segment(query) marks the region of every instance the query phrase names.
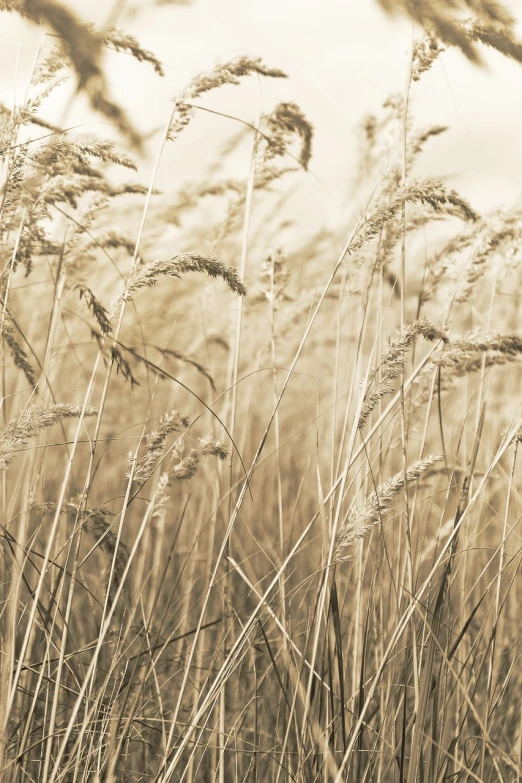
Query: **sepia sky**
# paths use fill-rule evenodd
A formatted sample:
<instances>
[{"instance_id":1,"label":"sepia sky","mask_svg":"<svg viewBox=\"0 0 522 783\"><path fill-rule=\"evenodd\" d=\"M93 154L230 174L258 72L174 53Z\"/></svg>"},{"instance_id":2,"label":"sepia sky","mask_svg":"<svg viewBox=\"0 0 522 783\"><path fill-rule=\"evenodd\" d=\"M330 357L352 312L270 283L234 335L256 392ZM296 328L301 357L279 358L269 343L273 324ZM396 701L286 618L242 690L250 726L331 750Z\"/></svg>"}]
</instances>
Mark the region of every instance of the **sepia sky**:
<instances>
[{"instance_id":1,"label":"sepia sky","mask_svg":"<svg viewBox=\"0 0 522 783\"><path fill-rule=\"evenodd\" d=\"M250 79L242 88L226 88L207 97L204 105L253 121L259 110L268 110L279 100L296 101L316 127L310 193L324 219L341 213L349 198L350 179L356 157L354 128L365 113L376 110L389 93L403 90L412 35L412 25L404 19L388 19L373 0L194 0L189 5L154 5L148 1L128 3L117 25L137 36L144 47L153 50L165 65L166 77L160 80L148 65L135 63L129 56L109 52L105 61L113 92L145 133L157 131L168 118L169 100L196 72L210 68L216 59L226 59L241 53L261 55L267 64L284 69L291 78L280 81ZM522 68L494 53L485 53L487 67L480 69L468 64L460 53L448 50L413 90L412 108L419 124L447 124L452 130L430 143L423 160L423 172L446 177L480 209L511 202L519 196L522 167ZM8 105L13 101L13 84L17 84L18 101L23 94L42 32L14 16L0 15L0 100ZM209 165L218 143L234 130L231 121L200 112L188 138L180 140L177 150L169 151L169 176L181 181ZM102 118L93 118L81 97L67 108L67 124L87 122L85 130L107 134ZM70 4L85 18L100 24L108 19L108 4L102 0L75 0ZM58 97L48 111L63 111ZM151 136L150 153L152 160L155 138Z\"/></svg>"}]
</instances>

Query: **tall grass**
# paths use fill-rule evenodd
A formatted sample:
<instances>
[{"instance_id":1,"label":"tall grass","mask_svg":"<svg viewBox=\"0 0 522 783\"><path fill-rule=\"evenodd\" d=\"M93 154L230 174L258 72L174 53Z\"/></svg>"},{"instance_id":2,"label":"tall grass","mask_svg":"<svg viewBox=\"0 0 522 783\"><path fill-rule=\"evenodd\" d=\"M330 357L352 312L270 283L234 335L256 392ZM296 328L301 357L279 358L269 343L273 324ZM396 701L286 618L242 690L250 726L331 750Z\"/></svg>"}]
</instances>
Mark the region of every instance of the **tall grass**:
<instances>
[{"instance_id":1,"label":"tall grass","mask_svg":"<svg viewBox=\"0 0 522 783\"><path fill-rule=\"evenodd\" d=\"M520 280L520 205L482 215L448 183L416 176L424 147L446 127L416 128L415 94L444 46L456 45L477 60L479 40L516 57L513 20L485 2L468 3L474 24L425 3L430 32L413 46L406 88L362 121L354 216L341 240L318 225L314 238L290 248L267 244L265 226L277 224L286 183L311 176L314 130L296 103L281 103L244 126L222 157L241 149L249 163L245 181L231 179L218 163L207 181L190 183L163 197L155 188L167 146L186 132L209 91L250 78L283 79L281 69L242 55L196 77L174 100L168 122L158 137L153 172L146 183L126 180L137 163L113 143L62 130L41 119L40 108L73 66L94 107L112 118L137 155L143 142L106 88L99 57L106 44L162 71L160 62L129 35L90 29L54 2L3 4L50 25L64 40L39 52L23 104L2 112L1 290L2 418L0 437L2 567L0 713L0 771L4 781L175 781L368 782L518 781L522 778L521 637L517 616L520 587L520 494L517 459L522 430L519 316L516 288ZM154 239L176 223L178 244L165 255L154 250Z\"/></svg>"}]
</instances>

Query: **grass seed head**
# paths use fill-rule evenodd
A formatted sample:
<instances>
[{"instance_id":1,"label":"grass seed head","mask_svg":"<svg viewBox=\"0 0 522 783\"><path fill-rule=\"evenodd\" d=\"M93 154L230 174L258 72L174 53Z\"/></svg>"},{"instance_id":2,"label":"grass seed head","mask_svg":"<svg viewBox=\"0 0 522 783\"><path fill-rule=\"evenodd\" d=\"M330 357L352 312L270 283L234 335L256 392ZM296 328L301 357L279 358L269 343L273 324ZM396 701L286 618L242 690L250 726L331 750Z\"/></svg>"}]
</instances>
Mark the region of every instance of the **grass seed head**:
<instances>
[{"instance_id":1,"label":"grass seed head","mask_svg":"<svg viewBox=\"0 0 522 783\"><path fill-rule=\"evenodd\" d=\"M82 406L65 403L59 403L48 405L41 403L27 407L18 418L12 420L0 433L0 470L6 470L12 462L17 452L26 447L30 439L43 430L47 429L64 420L74 418L79 418L82 414ZM87 406L83 416L90 417L97 415L97 409Z\"/></svg>"},{"instance_id":2,"label":"grass seed head","mask_svg":"<svg viewBox=\"0 0 522 783\"><path fill-rule=\"evenodd\" d=\"M350 510L339 531L337 537L335 551L335 560L339 561L346 558L343 553L360 539L364 538L370 533L374 526L382 522L382 518L391 511L393 500L404 487L416 481L443 457L436 455L428 455L427 457L412 464L407 470L405 475L404 471L399 472L369 495L364 504L354 507Z\"/></svg>"}]
</instances>

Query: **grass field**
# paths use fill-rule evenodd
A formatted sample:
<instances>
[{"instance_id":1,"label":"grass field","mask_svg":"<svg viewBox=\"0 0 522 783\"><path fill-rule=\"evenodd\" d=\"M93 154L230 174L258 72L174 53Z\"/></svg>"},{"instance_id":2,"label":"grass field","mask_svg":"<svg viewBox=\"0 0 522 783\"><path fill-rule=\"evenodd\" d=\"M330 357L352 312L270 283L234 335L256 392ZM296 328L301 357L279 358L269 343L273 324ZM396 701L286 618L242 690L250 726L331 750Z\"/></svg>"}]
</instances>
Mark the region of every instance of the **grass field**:
<instances>
[{"instance_id":1,"label":"grass field","mask_svg":"<svg viewBox=\"0 0 522 783\"><path fill-rule=\"evenodd\" d=\"M54 0L7 1L1 6L51 30L37 53L23 100L1 110L2 184L0 210L2 376L0 438L2 568L0 614L0 778L2 782L175 781L278 783L469 783L522 781L521 532L520 444L522 440L520 295L522 248L522 209L517 202L481 215L449 180L421 177L423 152L449 129L418 126L414 107L426 74L444 49L454 46L473 62L486 45L519 62L522 55L509 14L487 0L449 3L431 0L417 16L405 88L359 121L350 219L335 229L313 221L313 208L301 212L291 196L313 172L314 132L304 105L283 101L245 123L237 121L202 180L180 183L164 168L170 146L187 133L208 96L253 79L263 83L286 78L276 64L244 55L222 60L174 97L169 122L153 141L154 170L146 181L141 175L144 141L106 84L101 58L105 46L129 54L161 75L163 65L133 38L111 29L96 31ZM63 115L50 122L45 108L67 75L119 134L118 143L64 129L74 94ZM247 176L233 177L235 155L248 162ZM160 194L156 181L172 176L172 189ZM387 12L401 4L379 0Z\"/></svg>"}]
</instances>

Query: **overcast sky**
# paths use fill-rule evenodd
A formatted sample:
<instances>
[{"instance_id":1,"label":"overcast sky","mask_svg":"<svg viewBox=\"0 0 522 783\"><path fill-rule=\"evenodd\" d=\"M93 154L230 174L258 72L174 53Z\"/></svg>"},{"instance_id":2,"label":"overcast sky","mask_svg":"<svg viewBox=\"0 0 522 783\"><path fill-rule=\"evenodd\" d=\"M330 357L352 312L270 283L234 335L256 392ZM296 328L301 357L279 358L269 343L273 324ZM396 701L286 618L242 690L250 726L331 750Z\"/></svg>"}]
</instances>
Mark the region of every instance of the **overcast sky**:
<instances>
[{"instance_id":1,"label":"overcast sky","mask_svg":"<svg viewBox=\"0 0 522 783\"><path fill-rule=\"evenodd\" d=\"M231 88L209 96L207 104L252 121L260 107L267 111L278 100L297 101L316 127L313 169L318 208L325 214L345 202L355 156L354 128L364 113L376 110L390 92L403 90L412 30L408 21L387 19L374 0L195 0L187 6L156 6L146 1L127 4L129 11L120 17L119 26L136 35L145 47L154 51L165 65L166 77L160 80L147 65L137 64L128 56L108 53L106 63L114 95L123 103L140 128L149 133L166 122L170 99L196 72L211 67L214 61L243 53L262 56L266 63L284 69L291 78L282 82L250 80L239 92ZM487 69L472 67L458 52L446 52L428 75L413 90L413 109L421 125L431 122L450 125L451 131L430 145L423 164L427 172L447 177L480 208L488 208L499 202L509 203L519 196L522 166L522 67L489 52ZM2 14L0 42L0 100L7 104L12 100L15 81L20 95L28 80L41 32L13 15ZM211 160L217 142L232 130L229 121L206 114L168 155L168 176L180 181ZM72 4L83 17L102 24L108 16L106 0L76 0ZM80 98L69 113L68 122L93 121ZM103 126L92 124L85 130L104 131Z\"/></svg>"}]
</instances>

